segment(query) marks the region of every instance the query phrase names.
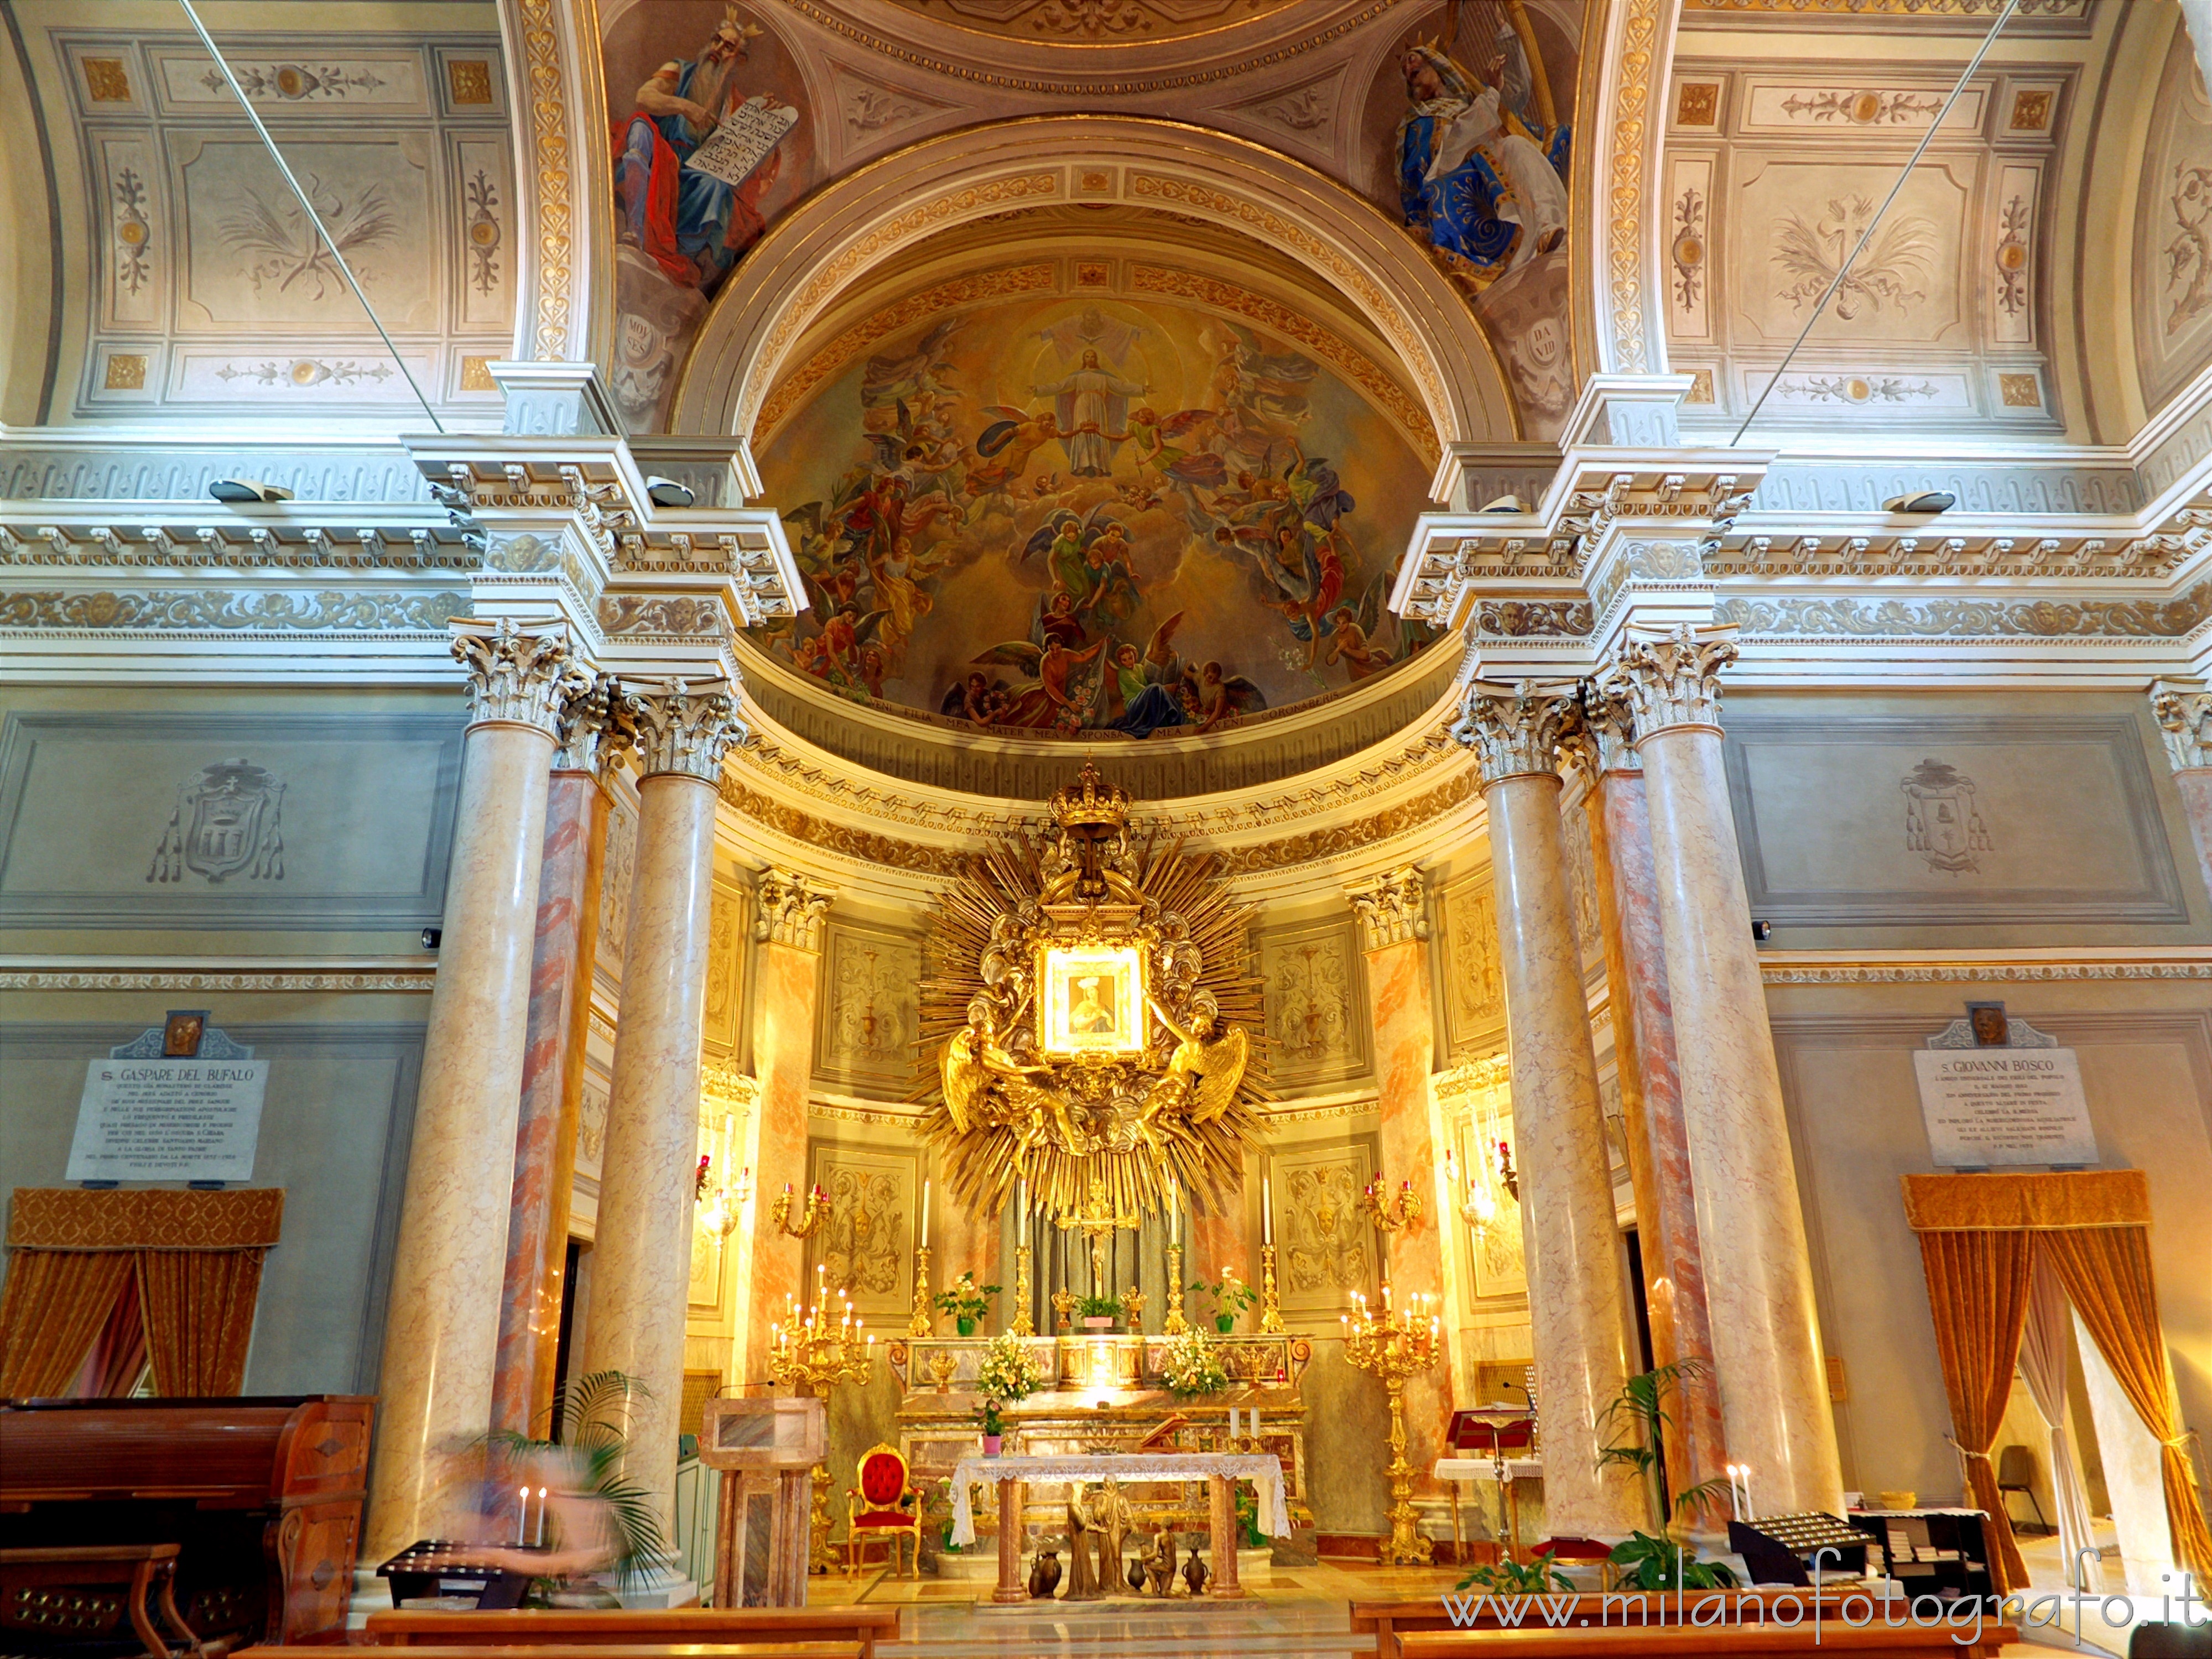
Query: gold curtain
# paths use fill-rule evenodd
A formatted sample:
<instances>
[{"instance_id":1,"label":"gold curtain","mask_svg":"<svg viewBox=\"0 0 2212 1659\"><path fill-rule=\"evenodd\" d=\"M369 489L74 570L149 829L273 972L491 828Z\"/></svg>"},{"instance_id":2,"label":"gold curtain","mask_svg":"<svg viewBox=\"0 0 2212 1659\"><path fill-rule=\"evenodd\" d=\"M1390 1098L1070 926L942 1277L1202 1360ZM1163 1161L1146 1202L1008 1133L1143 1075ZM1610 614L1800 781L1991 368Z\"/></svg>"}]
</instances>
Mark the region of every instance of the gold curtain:
<instances>
[{"instance_id":1,"label":"gold curtain","mask_svg":"<svg viewBox=\"0 0 2212 1659\"><path fill-rule=\"evenodd\" d=\"M1963 1455L1972 1503L1990 1517L1990 1563L1995 1589L2001 1595L2027 1587L2028 1579L1989 1455L2004 1415L2022 1338L2033 1259L2031 1235L2024 1231L1930 1231L1918 1233L1929 1302L1955 1439Z\"/></svg>"},{"instance_id":2,"label":"gold curtain","mask_svg":"<svg viewBox=\"0 0 2212 1659\"><path fill-rule=\"evenodd\" d=\"M47 1252L17 1249L13 1253L4 1297L0 1297L0 1398L57 1397L66 1393L133 1273L134 1255L128 1252Z\"/></svg>"},{"instance_id":3,"label":"gold curtain","mask_svg":"<svg viewBox=\"0 0 2212 1659\"><path fill-rule=\"evenodd\" d=\"M283 1193L280 1188L205 1191L16 1188L9 1224L9 1268L4 1297L0 1297L0 1395L54 1394L67 1388L90 1350L125 1284L135 1270L156 1395L169 1396L235 1395L240 1392L263 1261L281 1232Z\"/></svg>"},{"instance_id":4,"label":"gold curtain","mask_svg":"<svg viewBox=\"0 0 2212 1659\"><path fill-rule=\"evenodd\" d=\"M143 1251L137 1256L154 1395L168 1397L238 1395L241 1391L264 1251Z\"/></svg>"},{"instance_id":5,"label":"gold curtain","mask_svg":"<svg viewBox=\"0 0 2212 1659\"><path fill-rule=\"evenodd\" d=\"M2175 1559L2201 1583L2212 1578L2212 1540L2197 1496L2159 1319L2147 1231L2140 1227L2046 1231L2037 1237L2080 1316L2140 1418L2160 1443L2162 1486Z\"/></svg>"}]
</instances>

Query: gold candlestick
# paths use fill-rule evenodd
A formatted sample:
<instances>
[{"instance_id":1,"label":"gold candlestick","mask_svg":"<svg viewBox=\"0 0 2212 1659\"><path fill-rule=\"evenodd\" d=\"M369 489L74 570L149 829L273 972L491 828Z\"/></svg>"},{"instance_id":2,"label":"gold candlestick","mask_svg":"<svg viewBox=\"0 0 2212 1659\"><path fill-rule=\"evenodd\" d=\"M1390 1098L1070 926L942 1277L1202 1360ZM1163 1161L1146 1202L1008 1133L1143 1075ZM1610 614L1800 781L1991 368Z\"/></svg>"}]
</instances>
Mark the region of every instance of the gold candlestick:
<instances>
[{"instance_id":1,"label":"gold candlestick","mask_svg":"<svg viewBox=\"0 0 2212 1659\"><path fill-rule=\"evenodd\" d=\"M791 1237L803 1239L810 1237L832 1208L831 1200L818 1184L811 1188L798 1204L803 1218L795 1225L791 1218L794 1194L787 1182L785 1189L777 1198L772 1208L772 1217L778 1229Z\"/></svg>"},{"instance_id":2,"label":"gold candlestick","mask_svg":"<svg viewBox=\"0 0 2212 1659\"><path fill-rule=\"evenodd\" d=\"M1283 1334L1286 1328L1281 1318L1279 1304L1276 1270L1276 1245L1264 1243L1260 1248L1262 1268L1261 1310L1259 1329L1261 1334Z\"/></svg>"},{"instance_id":3,"label":"gold candlestick","mask_svg":"<svg viewBox=\"0 0 2212 1659\"><path fill-rule=\"evenodd\" d=\"M1056 1334L1065 1334L1072 1331L1072 1310L1077 1298L1073 1291L1064 1287L1053 1294L1051 1300L1056 1316Z\"/></svg>"},{"instance_id":4,"label":"gold candlestick","mask_svg":"<svg viewBox=\"0 0 2212 1659\"><path fill-rule=\"evenodd\" d=\"M1182 1309L1186 1288L1183 1282L1183 1251L1181 1245L1171 1243L1166 1249L1167 1274L1169 1298L1164 1321L1164 1333L1170 1335L1184 1334L1190 1329Z\"/></svg>"},{"instance_id":5,"label":"gold candlestick","mask_svg":"<svg viewBox=\"0 0 2212 1659\"><path fill-rule=\"evenodd\" d=\"M920 1338L931 1336L934 1331L929 1289L931 1250L927 1246L917 1247L913 1310L908 1329L909 1336Z\"/></svg>"},{"instance_id":6,"label":"gold candlestick","mask_svg":"<svg viewBox=\"0 0 2212 1659\"><path fill-rule=\"evenodd\" d=\"M1032 1254L1030 1246L1025 1243L1016 1247L1015 1310L1010 1329L1012 1334L1026 1337L1035 1334L1034 1321L1030 1311L1032 1297Z\"/></svg>"},{"instance_id":7,"label":"gold candlestick","mask_svg":"<svg viewBox=\"0 0 2212 1659\"><path fill-rule=\"evenodd\" d=\"M1439 1356L1439 1320L1428 1310L1434 1298L1416 1294L1411 1309L1393 1313L1386 1285L1384 1309L1379 1316L1357 1292L1358 1316L1343 1316L1346 1358L1351 1363L1377 1376L1386 1386L1390 1413L1389 1444L1394 1456L1385 1471L1394 1501L1389 1512L1393 1529L1380 1554L1382 1565L1431 1564L1432 1541L1419 1534L1411 1502L1413 1470L1407 1460L1403 1401L1404 1386L1409 1376L1433 1367Z\"/></svg>"}]
</instances>

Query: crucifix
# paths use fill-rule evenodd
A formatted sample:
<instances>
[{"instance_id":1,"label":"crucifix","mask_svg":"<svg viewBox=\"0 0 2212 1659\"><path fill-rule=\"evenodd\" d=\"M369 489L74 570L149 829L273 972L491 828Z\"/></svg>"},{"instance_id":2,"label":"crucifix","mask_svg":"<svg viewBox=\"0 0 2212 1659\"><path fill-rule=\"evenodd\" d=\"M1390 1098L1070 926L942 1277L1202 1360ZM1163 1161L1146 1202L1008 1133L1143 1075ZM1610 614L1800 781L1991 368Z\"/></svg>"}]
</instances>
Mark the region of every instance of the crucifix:
<instances>
[{"instance_id":1,"label":"crucifix","mask_svg":"<svg viewBox=\"0 0 2212 1659\"><path fill-rule=\"evenodd\" d=\"M1056 1224L1064 1232L1079 1230L1089 1241L1091 1269L1091 1291L1093 1296L1109 1295L1105 1260L1106 1241L1116 1231L1137 1227L1139 1221L1137 1215L1116 1212L1109 1202L1105 1181L1094 1177L1090 1184L1088 1202L1082 1211L1056 1218Z\"/></svg>"}]
</instances>

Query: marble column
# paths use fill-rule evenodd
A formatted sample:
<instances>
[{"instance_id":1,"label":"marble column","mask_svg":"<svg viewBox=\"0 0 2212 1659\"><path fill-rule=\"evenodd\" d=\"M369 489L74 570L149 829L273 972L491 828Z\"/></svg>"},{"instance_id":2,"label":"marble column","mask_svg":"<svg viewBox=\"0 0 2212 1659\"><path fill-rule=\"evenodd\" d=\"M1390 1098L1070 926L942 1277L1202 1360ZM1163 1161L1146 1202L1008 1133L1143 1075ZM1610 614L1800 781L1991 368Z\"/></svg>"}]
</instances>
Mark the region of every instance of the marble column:
<instances>
[{"instance_id":1,"label":"marble column","mask_svg":"<svg viewBox=\"0 0 2212 1659\"><path fill-rule=\"evenodd\" d=\"M1616 1060L1623 1103L1655 1364L1689 1366L1668 1408L1674 1422L1666 1442L1668 1491L1676 1496L1694 1484L1726 1479L1727 1451L1711 1342L1663 945L1656 909L1648 803L1625 699L1592 695L1590 743L1583 747L1593 785L1585 800L1598 872L1597 895L1604 942ZM1698 1525L1710 1531L1718 1511L1708 1509Z\"/></svg>"},{"instance_id":2,"label":"marble column","mask_svg":"<svg viewBox=\"0 0 2212 1659\"><path fill-rule=\"evenodd\" d=\"M1346 896L1358 921L1370 997L1377 1087L1379 1179L1395 1194L1409 1180L1420 1206L1419 1219L1391 1233L1379 1233L1395 1296L1427 1295L1443 1322L1444 1348L1434 1370L1408 1378L1404 1394L1409 1462L1416 1470L1416 1491L1435 1491L1429 1472L1443 1450L1455 1389L1461 1319L1457 1288L1458 1261L1445 1253L1457 1243L1442 1176L1444 1141L1433 1088L1435 1034L1425 878L1408 865L1346 889Z\"/></svg>"},{"instance_id":3,"label":"marble column","mask_svg":"<svg viewBox=\"0 0 2212 1659\"><path fill-rule=\"evenodd\" d=\"M1541 1426L1547 1526L1553 1534L1617 1540L1647 1523L1644 1498L1620 1470L1597 1468L1601 1415L1626 1377L1630 1322L1595 1054L1568 884L1556 760L1559 744L1579 735L1581 720L1574 698L1522 685L1507 693L1472 686L1455 735L1477 750L1487 811L1512 1073L1514 1147L1528 1252L1529 1304Z\"/></svg>"},{"instance_id":4,"label":"marble column","mask_svg":"<svg viewBox=\"0 0 2212 1659\"><path fill-rule=\"evenodd\" d=\"M2170 763L2208 891L2212 890L2212 693L2200 683L2172 681L2155 684L2152 692L2154 714L2163 732Z\"/></svg>"},{"instance_id":5,"label":"marble column","mask_svg":"<svg viewBox=\"0 0 2212 1659\"><path fill-rule=\"evenodd\" d=\"M492 1424L495 1430L545 1437L550 1431L572 1194L609 805L605 775L630 741L615 677L602 674L562 711L549 793L514 1164Z\"/></svg>"},{"instance_id":6,"label":"marble column","mask_svg":"<svg viewBox=\"0 0 2212 1659\"><path fill-rule=\"evenodd\" d=\"M489 1427L549 781L561 704L586 682L569 665L565 641L501 623L459 632L453 651L469 673L471 710L442 918L439 968L430 1004L386 1325L371 1497L362 1557L372 1563L438 1529L433 1506L445 1453L479 1439Z\"/></svg>"},{"instance_id":7,"label":"marble column","mask_svg":"<svg viewBox=\"0 0 2212 1659\"><path fill-rule=\"evenodd\" d=\"M732 698L719 683L696 689L678 679L657 689L626 688L623 703L635 720L641 781L637 842L580 1372L618 1370L642 1386L631 1402L626 1471L656 1506L672 1537L701 1087L700 1054L709 936L715 815L722 756L742 734Z\"/></svg>"},{"instance_id":8,"label":"marble column","mask_svg":"<svg viewBox=\"0 0 2212 1659\"><path fill-rule=\"evenodd\" d=\"M1717 673L1736 652L1726 639L1698 636L1686 626L1657 639L1630 640L1605 686L1626 700L1646 777L1656 890L1680 1066L1682 1108L1700 1239L1727 1242L1703 1262L1710 1325L1730 1456L1752 1468L1766 1511L1841 1510L1841 1474L1800 1200L1723 764Z\"/></svg>"},{"instance_id":9,"label":"marble column","mask_svg":"<svg viewBox=\"0 0 2212 1659\"><path fill-rule=\"evenodd\" d=\"M802 1212L797 1200L809 1190L812 1177L808 1158L808 1103L818 994L819 957L834 890L788 872L770 869L758 878L754 933L757 945L751 1048L759 1096L752 1154L757 1190L756 1212L765 1218L787 1182L794 1193L793 1215ZM778 1229L770 1218L756 1227L741 1291L750 1307L744 1380L766 1384L770 1331L790 1295L808 1299L802 1283L805 1243ZM910 1294L913 1261L905 1255L902 1282ZM919 1191L914 1212L919 1223Z\"/></svg>"}]
</instances>

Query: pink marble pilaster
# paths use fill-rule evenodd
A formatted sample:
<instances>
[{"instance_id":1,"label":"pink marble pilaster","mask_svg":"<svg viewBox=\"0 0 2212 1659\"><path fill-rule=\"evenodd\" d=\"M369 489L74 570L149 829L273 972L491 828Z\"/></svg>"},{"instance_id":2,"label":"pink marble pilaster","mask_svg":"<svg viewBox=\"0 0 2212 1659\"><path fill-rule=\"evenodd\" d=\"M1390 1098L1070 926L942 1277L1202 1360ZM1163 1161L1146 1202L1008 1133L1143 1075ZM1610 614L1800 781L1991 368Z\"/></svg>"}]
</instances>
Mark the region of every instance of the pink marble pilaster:
<instances>
[{"instance_id":1,"label":"pink marble pilaster","mask_svg":"<svg viewBox=\"0 0 2212 1659\"><path fill-rule=\"evenodd\" d=\"M808 1104L818 986L819 956L808 935L785 931L782 939L771 935L759 945L751 1054L760 1091L755 1159L757 1224L751 1250L744 1381L764 1384L769 1381L767 1363L771 1327L782 1315L789 1295L808 1299L802 1283L805 1244L777 1228L769 1210L787 1182L796 1196L807 1193L812 1178L808 1159ZM769 880L763 879L764 909ZM906 1257L909 1286L913 1261Z\"/></svg>"},{"instance_id":2,"label":"pink marble pilaster","mask_svg":"<svg viewBox=\"0 0 2212 1659\"><path fill-rule=\"evenodd\" d=\"M384 1335L376 1442L362 1555L373 1562L439 1528L435 1505L447 1454L481 1440L490 1421L540 870L556 720L568 669L565 644L503 624L495 630L465 629L453 649L470 673L472 701L442 916L439 969L430 1003Z\"/></svg>"},{"instance_id":3,"label":"pink marble pilaster","mask_svg":"<svg viewBox=\"0 0 2212 1659\"><path fill-rule=\"evenodd\" d=\"M1657 913L1644 779L1640 769L1625 766L1605 769L1588 802L1599 875L1598 896L1605 941L1615 1048L1635 1190L1646 1294L1656 1365L1688 1362L1704 1374L1685 1378L1669 1410L1675 1421L1667 1443L1668 1485L1675 1494L1707 1480L1724 1479L1728 1458L1712 1349L1663 947Z\"/></svg>"},{"instance_id":4,"label":"pink marble pilaster","mask_svg":"<svg viewBox=\"0 0 2212 1659\"><path fill-rule=\"evenodd\" d=\"M492 1426L496 1430L544 1435L550 1424L562 1295L608 803L597 775L588 771L556 771L550 785L540 880L526 1039L516 1139Z\"/></svg>"},{"instance_id":5,"label":"pink marble pilaster","mask_svg":"<svg viewBox=\"0 0 2212 1659\"><path fill-rule=\"evenodd\" d=\"M1512 1067L1513 1145L1525 1222L1532 1334L1541 1416L1547 1525L1554 1534L1617 1539L1647 1523L1643 1497L1618 1469L1599 1470L1600 1417L1627 1376L1628 1317L1594 1050L1568 888L1558 776L1549 772L1517 771L1487 781L1485 787Z\"/></svg>"},{"instance_id":6,"label":"pink marble pilaster","mask_svg":"<svg viewBox=\"0 0 2212 1659\"><path fill-rule=\"evenodd\" d=\"M2208 891L2212 891L2212 767L2194 767L2176 771L2173 775Z\"/></svg>"}]
</instances>

